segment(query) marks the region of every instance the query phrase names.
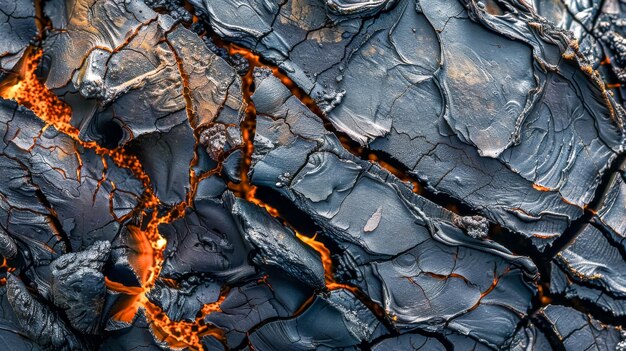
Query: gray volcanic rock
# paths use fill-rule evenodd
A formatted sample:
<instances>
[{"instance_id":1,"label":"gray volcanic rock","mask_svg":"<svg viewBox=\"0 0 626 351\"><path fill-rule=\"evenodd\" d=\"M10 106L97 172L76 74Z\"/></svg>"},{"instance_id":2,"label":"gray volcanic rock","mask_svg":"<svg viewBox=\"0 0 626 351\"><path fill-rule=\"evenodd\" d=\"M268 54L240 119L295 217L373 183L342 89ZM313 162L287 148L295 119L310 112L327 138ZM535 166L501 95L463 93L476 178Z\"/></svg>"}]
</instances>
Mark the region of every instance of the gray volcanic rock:
<instances>
[{"instance_id":1,"label":"gray volcanic rock","mask_svg":"<svg viewBox=\"0 0 626 351\"><path fill-rule=\"evenodd\" d=\"M569 298L577 298L598 307L607 313L621 317L626 315L626 307L624 277L624 259L622 246L607 238L602 232L587 223L574 240L564 250L557 254L552 265L551 283L550 288L553 293L561 294Z\"/></svg>"},{"instance_id":2,"label":"gray volcanic rock","mask_svg":"<svg viewBox=\"0 0 626 351\"><path fill-rule=\"evenodd\" d=\"M164 203L173 204L183 201L190 184L188 169L196 155L196 137L193 130L216 121L237 125L241 120L246 106L242 99L241 78L225 60L211 52L197 34L185 28L169 15L159 15L141 1L137 1L79 0L74 2L53 1L45 8L52 20L53 27L44 44L44 58L48 60L46 86L63 93L65 101L73 108L72 124L79 129L81 138L113 146L131 143L131 147L140 159L153 183L156 194ZM115 18L115 30L109 32L111 18ZM64 8L63 14L57 13Z\"/></svg>"},{"instance_id":3,"label":"gray volcanic rock","mask_svg":"<svg viewBox=\"0 0 626 351\"><path fill-rule=\"evenodd\" d=\"M377 351L394 350L425 350L442 351L446 350L445 346L441 342L434 338L424 336L417 334L404 334L399 336L385 339L373 345L372 350Z\"/></svg>"},{"instance_id":4,"label":"gray volcanic rock","mask_svg":"<svg viewBox=\"0 0 626 351\"><path fill-rule=\"evenodd\" d=\"M209 200L196 201L194 210L189 210L185 216L169 224L163 224L159 229L168 240L164 253L165 260L162 272L163 277L176 279L190 274L200 274L227 281L234 281L242 279L254 273L254 268L246 261L250 249L244 241L233 216L224 204Z\"/></svg>"},{"instance_id":5,"label":"gray volcanic rock","mask_svg":"<svg viewBox=\"0 0 626 351\"><path fill-rule=\"evenodd\" d=\"M44 348L49 348L57 350L80 350L84 348L81 343L72 332L59 317L46 306L37 301L28 291L22 282L15 276L9 274L7 282L7 292L9 302L22 328L28 336Z\"/></svg>"},{"instance_id":6,"label":"gray volcanic rock","mask_svg":"<svg viewBox=\"0 0 626 351\"><path fill-rule=\"evenodd\" d=\"M15 258L18 252L18 249L13 238L12 239L4 229L0 228L0 255L7 259L11 259Z\"/></svg>"},{"instance_id":7,"label":"gray volcanic rock","mask_svg":"<svg viewBox=\"0 0 626 351\"><path fill-rule=\"evenodd\" d=\"M331 291L329 298L318 298L300 315L293 319L277 321L266 324L253 333L249 338L252 348L263 350L283 350L287 348L294 350L328 350L342 348L351 349L361 342L370 340L382 331L376 330L382 327L371 312L348 292L342 289Z\"/></svg>"},{"instance_id":8,"label":"gray volcanic rock","mask_svg":"<svg viewBox=\"0 0 626 351\"><path fill-rule=\"evenodd\" d=\"M321 121L309 112L284 89L277 78L258 72L257 91L252 97L258 112L252 182L275 189L312 217L328 237L342 248L349 261L355 262L350 283L359 287L372 299L381 304L396 328L419 328L430 331L440 331L444 327L474 336L492 346L499 346L514 333L519 318L530 307L530 299L535 292L531 282L537 268L529 261L513 255L506 249L491 241L480 241L465 234L452 223L453 215L418 195L413 194L408 186L377 166L358 159L341 149L335 137L323 129ZM490 328L487 316L498 316L499 334ZM292 174L287 183L277 183L278 175ZM514 298L504 291L515 291L518 295ZM317 122L305 123L301 119L309 119ZM300 133L300 125L309 126Z\"/></svg>"},{"instance_id":9,"label":"gray volcanic rock","mask_svg":"<svg viewBox=\"0 0 626 351\"><path fill-rule=\"evenodd\" d=\"M549 305L542 309L539 313L540 318L549 326L555 335L563 344L564 350L578 350L582 349L589 350L617 350L617 346L621 340L620 331L614 327L604 325L591 317L568 307Z\"/></svg>"},{"instance_id":10,"label":"gray volcanic rock","mask_svg":"<svg viewBox=\"0 0 626 351\"><path fill-rule=\"evenodd\" d=\"M0 1L0 349L15 350L516 350L626 350L626 136L624 131L626 80L626 2L615 0L82 0Z\"/></svg>"},{"instance_id":11,"label":"gray volcanic rock","mask_svg":"<svg viewBox=\"0 0 626 351\"><path fill-rule=\"evenodd\" d=\"M148 298L154 303L160 306L171 320L178 321L182 320L191 322L195 320L197 312L206 304L213 303L217 301L219 297L221 284L210 281L201 281L196 277L191 277L181 283L182 286L178 289L170 287L161 281L157 282L154 288L150 290Z\"/></svg>"},{"instance_id":12,"label":"gray volcanic rock","mask_svg":"<svg viewBox=\"0 0 626 351\"><path fill-rule=\"evenodd\" d=\"M43 350L35 341L30 339L20 326L19 322L8 300L8 296L6 287L2 287L0 290L0 312L2 329L0 333L0 345L10 348L29 350Z\"/></svg>"},{"instance_id":13,"label":"gray volcanic rock","mask_svg":"<svg viewBox=\"0 0 626 351\"><path fill-rule=\"evenodd\" d=\"M545 351L552 350L552 347L544 333L531 322L521 327L509 341L505 348L509 350L516 351L530 350Z\"/></svg>"},{"instance_id":14,"label":"gray volcanic rock","mask_svg":"<svg viewBox=\"0 0 626 351\"><path fill-rule=\"evenodd\" d=\"M86 149L66 135L51 127L45 128L44 123L29 111L18 107L12 101L2 100L0 104L0 134L5 136L0 144L3 150L2 155L28 175L20 177L30 179L37 193L29 201L39 199L46 208L43 213L55 217L60 227L53 228L52 233L58 233L55 240L71 246L64 249L78 249L87 247L99 239L112 240L120 227L116 220L129 214L137 204L143 190L141 182L134 178L129 170L117 167L110 157L97 155L92 149ZM4 186L15 191L27 191L28 187L9 183ZM19 197L8 197L13 201ZM14 178L19 182L21 178Z\"/></svg>"},{"instance_id":15,"label":"gray volcanic rock","mask_svg":"<svg viewBox=\"0 0 626 351\"><path fill-rule=\"evenodd\" d=\"M240 199L232 199L233 203L231 209L232 213L237 219L238 225L246 240L255 247L258 253L254 260L257 264L275 266L280 268L293 278L315 289L321 290L325 287L324 276L324 268L319 256L298 239L293 231L285 227L277 220L273 218L265 211L253 204Z\"/></svg>"},{"instance_id":16,"label":"gray volcanic rock","mask_svg":"<svg viewBox=\"0 0 626 351\"><path fill-rule=\"evenodd\" d=\"M602 174L621 150L623 137L621 114L594 74L588 75L585 60L570 53L570 37L538 17L532 9L519 4L511 5L508 14L491 14L486 7L472 1L397 1L377 16L345 19L334 25L325 25L325 9L320 0L288 1L281 7L265 7L260 3L244 5L256 15L249 16L209 1L198 5L212 20L212 26L218 33L259 52L284 70L291 79L314 98L336 128L362 144L391 155L436 191L442 191L462 200L494 221L533 240L542 250L563 232L569 223L582 215L582 208L590 202ZM574 59L563 60L561 54Z\"/></svg>"},{"instance_id":17,"label":"gray volcanic rock","mask_svg":"<svg viewBox=\"0 0 626 351\"><path fill-rule=\"evenodd\" d=\"M158 343L154 341L154 337L150 329L150 325L146 317L145 311L141 308L136 315L130 326L124 329L114 332L101 344L99 349L103 351L110 351L121 350L128 351L132 350L151 351L161 350Z\"/></svg>"},{"instance_id":18,"label":"gray volcanic rock","mask_svg":"<svg viewBox=\"0 0 626 351\"><path fill-rule=\"evenodd\" d=\"M2 1L0 4L0 36L2 40L0 43L0 79L3 79L8 72L13 71L19 61L23 56L31 40L35 39L37 32L34 3L28 0L18 0L16 1Z\"/></svg>"},{"instance_id":19,"label":"gray volcanic rock","mask_svg":"<svg viewBox=\"0 0 626 351\"><path fill-rule=\"evenodd\" d=\"M220 311L206 315L205 320L225 331L226 336L223 342L228 348L235 348L243 345L248 341L249 331L264 324L268 321L290 318L304 306L311 297L310 292L302 288L302 284L296 283L292 280L285 279L279 274L269 275L265 278L239 285L231 290L220 305Z\"/></svg>"},{"instance_id":20,"label":"gray volcanic rock","mask_svg":"<svg viewBox=\"0 0 626 351\"><path fill-rule=\"evenodd\" d=\"M74 328L86 334L98 334L106 290L104 278L102 271L110 253L110 243L106 241L99 241L85 250L75 253L67 253L51 262L53 281L51 286L53 303L58 307L64 310L67 317Z\"/></svg>"}]
</instances>

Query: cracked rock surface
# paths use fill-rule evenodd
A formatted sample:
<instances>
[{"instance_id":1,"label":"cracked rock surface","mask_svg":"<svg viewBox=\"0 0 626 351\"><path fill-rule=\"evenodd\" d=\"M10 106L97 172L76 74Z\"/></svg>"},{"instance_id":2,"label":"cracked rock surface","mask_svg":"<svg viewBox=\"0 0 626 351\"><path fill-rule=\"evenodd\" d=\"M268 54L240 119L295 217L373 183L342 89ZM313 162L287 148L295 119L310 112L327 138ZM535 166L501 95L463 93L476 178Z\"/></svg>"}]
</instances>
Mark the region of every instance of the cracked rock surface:
<instances>
[{"instance_id":1,"label":"cracked rock surface","mask_svg":"<svg viewBox=\"0 0 626 351\"><path fill-rule=\"evenodd\" d=\"M15 350L526 350L626 350L626 172L623 86L626 82L626 2L611 0L0 0L0 349Z\"/></svg>"}]
</instances>

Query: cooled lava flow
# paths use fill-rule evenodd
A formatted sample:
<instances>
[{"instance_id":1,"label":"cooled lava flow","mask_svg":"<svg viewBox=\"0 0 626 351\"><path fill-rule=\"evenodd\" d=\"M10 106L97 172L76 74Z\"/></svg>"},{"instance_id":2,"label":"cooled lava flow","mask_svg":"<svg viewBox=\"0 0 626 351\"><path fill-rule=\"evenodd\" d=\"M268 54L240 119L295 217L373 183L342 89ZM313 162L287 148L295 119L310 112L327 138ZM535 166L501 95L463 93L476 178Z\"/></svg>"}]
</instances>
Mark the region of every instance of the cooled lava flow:
<instances>
[{"instance_id":1,"label":"cooled lava flow","mask_svg":"<svg viewBox=\"0 0 626 351\"><path fill-rule=\"evenodd\" d=\"M141 202L134 214L148 220L144 227L129 226L129 233L137 255L132 260L133 266L144 281L141 288L130 287L106 278L107 288L126 295L115 308L113 318L117 320L131 323L139 308L144 309L158 338L177 348L187 347L193 350L202 350L201 337L209 334L219 339L223 337L221 330L205 323L204 318L206 314L219 310L219 304L225 298L224 293L217 302L205 305L194 322L178 322L170 320L164 312L147 298L146 294L154 285L159 276L163 260L163 251L167 243L165 238L160 235L158 228L159 224L170 223L184 215L185 209L191 205L199 181L219 171L220 167L200 177L196 176L192 169L196 158L190 163L190 190L185 201L174 206L162 215L158 215L161 203L155 194L149 177L137 157L129 153L122 147L107 149L92 141L87 142L80 139L78 130L70 124L72 112L69 106L62 101L39 80L36 73L43 52L31 47L24 57L19 73L0 88L0 96L6 99L13 99L31 110L46 123L46 128L51 126L66 134L83 147L94 150L98 155L111 157L117 166L130 170L137 179L141 180L146 189ZM251 69L243 80L242 87L247 104L246 117L242 125L242 135L244 143L244 155L241 176L242 181L238 184L230 183L228 187L238 195L264 208L274 217L280 216L277 210L255 196L256 187L249 182L248 175L251 163L255 125L255 115L254 105L250 98L253 79L252 72L254 67L264 66L258 56L238 46L229 45L230 54L240 54L250 61ZM356 288L335 282L333 275L330 251L320 242L312 238L297 234L300 239L320 254L324 266L327 286L330 290L344 288L356 293ZM274 74L293 90L299 92L294 83L276 68L272 67ZM309 105L315 106L313 100L309 98ZM308 100L306 96L299 94L304 101ZM102 159L103 164L106 170L106 161Z\"/></svg>"},{"instance_id":2,"label":"cooled lava flow","mask_svg":"<svg viewBox=\"0 0 626 351\"><path fill-rule=\"evenodd\" d=\"M153 190L150 178L137 157L129 153L122 147L110 149L99 146L95 141L87 142L80 139L78 130L70 124L72 112L69 106L62 101L39 80L36 73L42 54L41 50L31 47L24 56L18 73L0 87L0 97L7 99L13 99L31 110L47 124L42 131L51 126L66 134L83 147L90 149L102 156L109 156L118 167L130 170L134 176L143 183L145 190L142 199L132 215L138 216L138 223L142 223L146 217L148 222L142 227L128 225L135 251L139 253L131 262L142 280L142 288L129 287L106 278L106 284L109 289L128 295L115 309L114 319L125 322L132 322L139 308L144 309L155 333L158 337L172 346L179 348L187 347L192 350L202 350L201 336L212 335L219 339L223 336L221 330L205 323L204 318L206 314L219 310L219 305L225 296L223 294L217 302L205 305L194 323L171 321L159 307L149 301L146 296L158 278L163 261L163 252L167 243L166 239L159 233L158 226L165 223L170 223L183 215L186 207L190 206L199 180L190 169L191 189L186 200L170 209L163 215L159 215L160 201ZM102 158L103 166L106 170L106 161ZM126 218L116 219L120 222Z\"/></svg>"},{"instance_id":3,"label":"cooled lava flow","mask_svg":"<svg viewBox=\"0 0 626 351\"><path fill-rule=\"evenodd\" d=\"M318 116L324 115L313 99L309 96L276 66L263 62L260 56L247 49L232 43L226 43L216 39L220 44L228 49L230 55L239 54L248 60L250 68L242 80L243 97L247 105L245 120L241 123L244 154L240 175L242 181L238 184L230 182L227 186L237 195L263 208L272 216L279 219L286 226L292 228L296 234L297 238L317 252L320 256L324 270L325 285L328 290L344 289L349 291L362 302L381 319L391 318L382 307L374 302L356 287L346 284L339 283L335 280L333 263L331 257L331 252L324 243L316 239L316 235L309 237L298 232L282 217L277 209L256 196L257 187L249 182L249 173L252 162L252 155L254 151L254 139L256 128L256 109L252 100L254 77L253 73L255 67L266 68L270 69L275 77L279 78L284 85L308 108ZM374 154L370 153L369 158L370 162L378 162L384 167L389 169L391 173L402 176L402 171L383 161L378 160ZM362 154L364 149L355 150L353 145L347 138L340 138L345 147L352 152ZM315 300L311 297L299 308L295 315L297 315L306 309ZM416 192L420 190L420 186L416 181L410 180ZM400 178L409 182L409 176L405 174ZM332 128L329 122L326 128Z\"/></svg>"},{"instance_id":4,"label":"cooled lava flow","mask_svg":"<svg viewBox=\"0 0 626 351\"><path fill-rule=\"evenodd\" d=\"M233 55L238 54L247 59L250 65L250 69L242 79L242 86L243 96L247 104L246 117L242 125L242 137L244 144L244 155L240 174L241 180L240 184L229 183L229 188L237 195L263 208L272 216L280 219L283 223L288 224L280 216L279 211L256 196L257 187L249 182L249 173L252 162L252 155L254 151L254 139L256 123L256 111L251 96L253 92L254 74L254 67L262 67L271 69L273 74L278 78L302 101L312 110L321 113L314 101L297 87L294 82L285 75L276 67L262 62L260 57L249 50L232 43L220 43L228 48L229 54ZM297 233L297 237L319 253L325 270L326 287L331 290L341 288L345 288L352 291L357 289L346 285L336 283L334 279L330 250L321 242L314 237L310 237Z\"/></svg>"}]
</instances>

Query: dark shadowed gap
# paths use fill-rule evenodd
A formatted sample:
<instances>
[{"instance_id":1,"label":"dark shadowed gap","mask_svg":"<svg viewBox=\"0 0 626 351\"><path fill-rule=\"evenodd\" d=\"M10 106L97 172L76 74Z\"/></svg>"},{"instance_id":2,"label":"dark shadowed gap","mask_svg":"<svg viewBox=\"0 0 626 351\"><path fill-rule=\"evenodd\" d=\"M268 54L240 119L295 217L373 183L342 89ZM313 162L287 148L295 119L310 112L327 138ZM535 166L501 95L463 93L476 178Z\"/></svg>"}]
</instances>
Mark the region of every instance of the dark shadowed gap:
<instances>
[{"instance_id":1,"label":"dark shadowed gap","mask_svg":"<svg viewBox=\"0 0 626 351\"><path fill-rule=\"evenodd\" d=\"M262 201L277 209L283 219L291 225L298 232L307 236L312 236L321 231L322 229L304 212L298 208L286 198L271 188L263 186L258 186L257 188L256 197Z\"/></svg>"}]
</instances>

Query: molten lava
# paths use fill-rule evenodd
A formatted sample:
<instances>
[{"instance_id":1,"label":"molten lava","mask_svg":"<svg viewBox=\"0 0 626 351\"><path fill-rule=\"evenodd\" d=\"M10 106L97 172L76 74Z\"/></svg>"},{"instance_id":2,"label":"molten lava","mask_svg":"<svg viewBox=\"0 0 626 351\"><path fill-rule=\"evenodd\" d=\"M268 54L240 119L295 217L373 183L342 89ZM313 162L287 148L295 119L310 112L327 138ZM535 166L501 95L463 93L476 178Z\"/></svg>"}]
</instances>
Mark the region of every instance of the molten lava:
<instances>
[{"instance_id":1,"label":"molten lava","mask_svg":"<svg viewBox=\"0 0 626 351\"><path fill-rule=\"evenodd\" d=\"M329 290L333 290L342 288L350 291L355 292L356 288L345 284L337 283L334 277L331 257L330 250L321 242L316 240L316 237L308 237L298 233L295 235L303 242L308 245L320 254L321 260L324 268L325 274L325 280L326 286Z\"/></svg>"},{"instance_id":2,"label":"molten lava","mask_svg":"<svg viewBox=\"0 0 626 351\"><path fill-rule=\"evenodd\" d=\"M160 216L161 203L154 191L149 177L138 158L122 147L107 149L94 142L87 142L79 139L79 130L70 124L72 112L70 107L62 101L37 78L36 71L43 53L31 47L25 54L18 73L0 87L0 97L14 100L31 110L46 123L42 131L51 126L71 137L78 145L92 150L102 157L103 169L107 169L107 156L119 167L127 169L143 184L145 191L139 204L131 215L139 217L137 223L146 223L142 226L128 226L129 244L134 251L130 256L130 262L141 281L141 287L130 287L108 278L105 279L106 286L111 290L122 294L112 312L112 318L116 320L131 323L140 308L144 310L154 333L159 339L176 348L187 348L191 350L203 350L201 338L208 334L223 342L225 336L222 330L205 322L206 315L220 311L219 306L228 292L223 290L218 301L203 307L194 321L172 321L160 307L149 301L146 295L154 285L159 276L163 262L163 252L168 241L160 235L158 228L160 224L166 224L182 217L193 202L199 181L211 175L221 172L221 163L216 169L197 177L192 168L197 162L198 139L196 134L196 154L189 166L190 188L184 201L173 206ZM267 210L272 216L280 218L279 211L256 197L256 187L249 182L248 174L251 166L256 125L256 112L252 99L254 78L253 67L267 67L312 111L321 116L322 112L312 99L276 67L271 67L262 63L260 57L247 50L232 44L223 44L228 47L230 54L240 54L250 61L250 69L242 80L243 99L246 104L246 116L241 125L244 155L241 170L241 182L228 184L229 189L237 195ZM350 291L358 297L365 296L355 287L338 283L334 280L330 250L317 240L297 233L297 237L320 254L325 272L326 287L331 290L342 288ZM395 175L402 175L399 171L389 165ZM384 162L375 159L369 158L386 168ZM191 122L193 112L189 107L187 112ZM108 181L104 175L97 184ZM312 299L301 307L306 308ZM414 184L414 190L418 191L418 185ZM116 219L120 222L128 218ZM379 305L372 308L380 309Z\"/></svg>"},{"instance_id":3,"label":"molten lava","mask_svg":"<svg viewBox=\"0 0 626 351\"><path fill-rule=\"evenodd\" d=\"M71 137L75 142L85 148L90 149L102 157L103 167L107 168L105 156L110 157L117 166L128 170L142 182L145 190L139 205L133 212L143 222L142 217L149 219L144 227L129 226L129 241L135 252L131 258L131 264L141 280L142 287L130 287L106 278L105 283L108 288L124 295L114 309L112 318L126 322L132 322L139 308L143 308L155 334L162 340L177 348L187 347L191 350L202 350L201 336L212 335L222 341L223 331L204 322L204 318L207 313L219 310L217 306L206 306L200 311L201 315L193 322L179 322L170 320L162 310L147 299L146 294L155 284L160 272L163 261L163 252L167 243L166 239L160 235L158 228L160 224L169 223L181 217L190 204L199 180L190 169L190 176L192 183L191 190L184 202L173 207L162 216L158 215L161 202L154 193L150 178L137 157L129 153L122 147L107 149L94 142L87 142L79 139L79 130L72 126L70 122L72 114L71 108L61 100L38 79L36 72L42 53L39 49L29 48L23 57L19 72L0 86L0 96L6 99L13 99L34 112L45 124L43 131L51 126ZM225 296L214 304L219 305ZM104 176L98 183L105 181Z\"/></svg>"},{"instance_id":4,"label":"molten lava","mask_svg":"<svg viewBox=\"0 0 626 351\"><path fill-rule=\"evenodd\" d=\"M0 284L1 286L5 285L7 280L6 276L7 274L15 271L14 267L9 266L7 259L3 257L0 266L0 272L2 272L3 277L0 277Z\"/></svg>"}]
</instances>

